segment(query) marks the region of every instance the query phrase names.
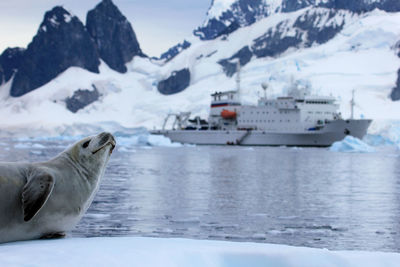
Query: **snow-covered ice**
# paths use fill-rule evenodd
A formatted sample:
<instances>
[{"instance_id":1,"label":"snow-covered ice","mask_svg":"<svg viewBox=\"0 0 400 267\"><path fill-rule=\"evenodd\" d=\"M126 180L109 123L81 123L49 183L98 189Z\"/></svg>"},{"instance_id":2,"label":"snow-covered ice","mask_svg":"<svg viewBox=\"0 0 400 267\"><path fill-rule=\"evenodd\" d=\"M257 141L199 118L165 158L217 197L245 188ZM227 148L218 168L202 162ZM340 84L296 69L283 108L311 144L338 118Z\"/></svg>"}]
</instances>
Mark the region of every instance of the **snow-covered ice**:
<instances>
[{"instance_id":1,"label":"snow-covered ice","mask_svg":"<svg viewBox=\"0 0 400 267\"><path fill-rule=\"evenodd\" d=\"M247 266L256 267L260 266L289 267L335 266L342 267L361 266L365 267L374 266L398 266L400 259L400 254L394 253L351 251L330 251L326 249L319 249L281 245L240 242L233 242L202 240L146 238L136 237L98 237L96 238L68 238L61 240L42 240L10 243L0 245L0 266L112 266L142 266L163 267L194 266L211 267L223 266L232 267Z\"/></svg>"},{"instance_id":2,"label":"snow-covered ice","mask_svg":"<svg viewBox=\"0 0 400 267\"><path fill-rule=\"evenodd\" d=\"M330 151L339 152L351 152L366 153L375 152L375 149L356 137L350 136L346 136L342 141L338 141L333 143L330 147L329 149Z\"/></svg>"}]
</instances>

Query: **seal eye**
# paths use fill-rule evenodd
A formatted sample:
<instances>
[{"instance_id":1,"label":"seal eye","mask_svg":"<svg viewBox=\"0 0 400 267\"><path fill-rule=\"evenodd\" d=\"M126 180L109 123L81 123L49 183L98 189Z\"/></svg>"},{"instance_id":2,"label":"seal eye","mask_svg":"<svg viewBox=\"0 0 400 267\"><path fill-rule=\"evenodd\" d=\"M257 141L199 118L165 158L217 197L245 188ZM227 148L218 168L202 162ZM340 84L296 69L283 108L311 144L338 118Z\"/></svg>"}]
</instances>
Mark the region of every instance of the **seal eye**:
<instances>
[{"instance_id":1,"label":"seal eye","mask_svg":"<svg viewBox=\"0 0 400 267\"><path fill-rule=\"evenodd\" d=\"M82 145L83 148L87 148L89 146L90 140L89 140L84 143Z\"/></svg>"}]
</instances>

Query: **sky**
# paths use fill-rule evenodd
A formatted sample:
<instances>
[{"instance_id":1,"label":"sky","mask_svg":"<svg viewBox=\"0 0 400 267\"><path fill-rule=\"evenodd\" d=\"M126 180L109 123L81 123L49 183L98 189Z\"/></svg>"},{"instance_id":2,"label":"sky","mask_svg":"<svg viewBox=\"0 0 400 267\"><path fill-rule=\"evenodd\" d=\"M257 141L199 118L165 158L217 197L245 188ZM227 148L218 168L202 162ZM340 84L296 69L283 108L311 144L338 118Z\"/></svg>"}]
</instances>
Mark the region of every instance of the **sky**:
<instances>
[{"instance_id":1,"label":"sky","mask_svg":"<svg viewBox=\"0 0 400 267\"><path fill-rule=\"evenodd\" d=\"M206 17L206 13L211 3L211 0L113 0L114 3L127 18L130 22L135 32L141 47L144 52L150 56L158 56L173 46L192 34L193 30L202 24ZM5 0L0 0L0 53L8 47L26 47L30 42L36 33L39 26L43 19L44 13L57 5L61 5L70 12L79 17L81 21L85 24L87 11L94 8L101 0L15 0L9 1Z\"/></svg>"}]
</instances>

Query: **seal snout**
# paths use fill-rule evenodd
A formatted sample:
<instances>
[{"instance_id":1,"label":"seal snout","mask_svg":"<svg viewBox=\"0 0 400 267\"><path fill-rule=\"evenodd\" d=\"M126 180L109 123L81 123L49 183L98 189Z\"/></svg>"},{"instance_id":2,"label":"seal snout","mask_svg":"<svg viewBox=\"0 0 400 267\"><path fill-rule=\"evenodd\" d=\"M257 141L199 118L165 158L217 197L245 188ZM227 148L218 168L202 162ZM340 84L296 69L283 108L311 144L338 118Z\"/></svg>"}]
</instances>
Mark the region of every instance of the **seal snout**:
<instances>
[{"instance_id":1,"label":"seal snout","mask_svg":"<svg viewBox=\"0 0 400 267\"><path fill-rule=\"evenodd\" d=\"M97 153L99 151L103 148L110 144L111 146L110 153L110 155L115 147L116 143L115 139L112 134L105 132L102 133L100 133L97 137L97 139L99 139L97 147L92 153L93 154Z\"/></svg>"}]
</instances>

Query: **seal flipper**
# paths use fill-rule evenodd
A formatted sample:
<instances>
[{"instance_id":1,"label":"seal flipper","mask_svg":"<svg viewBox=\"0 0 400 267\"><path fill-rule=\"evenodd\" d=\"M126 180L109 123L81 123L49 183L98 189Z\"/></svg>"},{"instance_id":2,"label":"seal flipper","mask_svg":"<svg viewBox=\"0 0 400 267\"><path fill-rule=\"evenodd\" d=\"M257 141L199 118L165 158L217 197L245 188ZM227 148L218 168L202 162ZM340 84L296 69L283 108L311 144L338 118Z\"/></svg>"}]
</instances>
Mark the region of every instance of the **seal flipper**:
<instances>
[{"instance_id":1,"label":"seal flipper","mask_svg":"<svg viewBox=\"0 0 400 267\"><path fill-rule=\"evenodd\" d=\"M32 219L39 211L43 206L49 197L54 187L54 179L51 175L46 173L44 174L42 174L29 177L28 181L23 189L22 196L23 207L24 219L26 222Z\"/></svg>"}]
</instances>

